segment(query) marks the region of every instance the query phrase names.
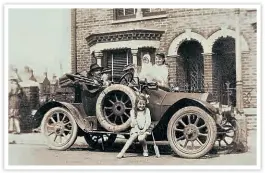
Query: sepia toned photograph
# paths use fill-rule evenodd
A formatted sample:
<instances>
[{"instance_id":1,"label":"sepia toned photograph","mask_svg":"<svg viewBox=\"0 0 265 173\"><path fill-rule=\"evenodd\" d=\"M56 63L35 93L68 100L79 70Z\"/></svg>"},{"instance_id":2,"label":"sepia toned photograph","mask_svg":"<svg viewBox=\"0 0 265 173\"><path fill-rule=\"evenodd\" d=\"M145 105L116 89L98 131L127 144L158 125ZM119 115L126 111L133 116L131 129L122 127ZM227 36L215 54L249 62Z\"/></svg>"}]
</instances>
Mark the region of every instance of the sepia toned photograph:
<instances>
[{"instance_id":1,"label":"sepia toned photograph","mask_svg":"<svg viewBox=\"0 0 265 173\"><path fill-rule=\"evenodd\" d=\"M257 74L259 34L260 5L250 5L203 7L153 6L137 6L137 8L123 8L112 6L113 8L82 6L51 7L39 6L31 7L15 5L6 5L7 40L8 68L7 73L8 93L6 122L7 149L7 164L9 168L16 166L53 166L95 165L100 166L138 166L142 165L201 166L257 166L259 162L258 127L258 78Z\"/></svg>"}]
</instances>

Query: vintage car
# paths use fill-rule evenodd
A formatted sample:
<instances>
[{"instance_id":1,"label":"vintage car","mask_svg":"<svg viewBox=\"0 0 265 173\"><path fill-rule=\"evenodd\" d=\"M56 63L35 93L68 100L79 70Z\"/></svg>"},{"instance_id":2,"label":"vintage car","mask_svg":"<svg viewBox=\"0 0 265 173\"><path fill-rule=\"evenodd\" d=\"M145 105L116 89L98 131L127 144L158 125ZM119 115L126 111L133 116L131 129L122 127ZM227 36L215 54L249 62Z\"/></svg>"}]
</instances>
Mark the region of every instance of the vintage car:
<instances>
[{"instance_id":1,"label":"vintage car","mask_svg":"<svg viewBox=\"0 0 265 173\"><path fill-rule=\"evenodd\" d=\"M134 104L138 91L150 95L148 107L151 112L152 126L149 130L153 132L154 137L156 141L167 141L174 152L181 157L188 158L198 158L207 154L216 145L224 151L231 151L238 139L238 126L235 117L235 113L234 108L220 105L218 106L209 103L210 96L209 93L193 93L171 92L161 89L154 83L149 83L146 81L140 81L130 73L125 73L118 82L114 82L109 86L104 86L86 77L79 74L66 74L64 79L72 84L68 85L73 88L74 94L71 102L53 100L40 107L35 116L36 127L41 125L41 130L47 139L49 148L57 150L65 150L72 146L78 136L83 136L90 147L100 147L103 149L112 145L115 141L117 135L122 135L128 138L130 127L130 110L134 108ZM152 141L152 136L148 136L147 140Z\"/></svg>"}]
</instances>

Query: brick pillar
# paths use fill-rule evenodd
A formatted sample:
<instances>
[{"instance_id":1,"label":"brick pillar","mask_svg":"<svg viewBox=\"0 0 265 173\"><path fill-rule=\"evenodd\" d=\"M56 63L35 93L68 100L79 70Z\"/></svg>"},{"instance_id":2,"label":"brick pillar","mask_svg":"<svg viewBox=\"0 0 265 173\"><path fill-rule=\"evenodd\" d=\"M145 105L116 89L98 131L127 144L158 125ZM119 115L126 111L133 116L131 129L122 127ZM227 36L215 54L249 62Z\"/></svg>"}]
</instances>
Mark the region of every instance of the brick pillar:
<instances>
[{"instance_id":1,"label":"brick pillar","mask_svg":"<svg viewBox=\"0 0 265 173\"><path fill-rule=\"evenodd\" d=\"M97 60L97 64L100 66L102 66L102 62L103 54L100 50L100 52L95 52L95 55Z\"/></svg>"},{"instance_id":2,"label":"brick pillar","mask_svg":"<svg viewBox=\"0 0 265 173\"><path fill-rule=\"evenodd\" d=\"M132 57L132 61L135 67L137 67L136 72L137 73L139 73L139 69L137 65L138 65L137 55L138 53L138 47L137 49L135 48L133 49L131 49Z\"/></svg>"},{"instance_id":3,"label":"brick pillar","mask_svg":"<svg viewBox=\"0 0 265 173\"><path fill-rule=\"evenodd\" d=\"M213 94L214 92L213 70L213 64L212 55L214 54L210 53L202 53L204 60L204 84L205 92L207 92Z\"/></svg>"},{"instance_id":4,"label":"brick pillar","mask_svg":"<svg viewBox=\"0 0 265 173\"><path fill-rule=\"evenodd\" d=\"M168 82L169 86L173 84L174 85L178 84L177 83L177 58L180 56L176 55L171 55L173 56L167 56L166 61L167 66L168 64Z\"/></svg>"}]
</instances>

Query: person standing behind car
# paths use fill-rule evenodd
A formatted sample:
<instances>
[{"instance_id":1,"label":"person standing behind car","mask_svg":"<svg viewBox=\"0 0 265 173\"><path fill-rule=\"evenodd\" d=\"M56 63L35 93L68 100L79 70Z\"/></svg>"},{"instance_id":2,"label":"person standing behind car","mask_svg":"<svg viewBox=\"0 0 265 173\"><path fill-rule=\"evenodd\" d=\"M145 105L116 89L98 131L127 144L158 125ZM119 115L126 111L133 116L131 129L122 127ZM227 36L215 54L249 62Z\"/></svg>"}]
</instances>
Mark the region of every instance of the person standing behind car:
<instances>
[{"instance_id":1,"label":"person standing behind car","mask_svg":"<svg viewBox=\"0 0 265 173\"><path fill-rule=\"evenodd\" d=\"M159 87L166 88L168 88L168 68L166 64L165 63L165 55L162 53L157 53L155 59L155 64L152 68L152 81L157 82Z\"/></svg>"},{"instance_id":2,"label":"person standing behind car","mask_svg":"<svg viewBox=\"0 0 265 173\"><path fill-rule=\"evenodd\" d=\"M20 134L21 130L20 129L20 109L21 99L22 93L21 88L18 82L18 79L11 77L10 80L11 84L9 94L9 133L13 132L16 134Z\"/></svg>"}]
</instances>

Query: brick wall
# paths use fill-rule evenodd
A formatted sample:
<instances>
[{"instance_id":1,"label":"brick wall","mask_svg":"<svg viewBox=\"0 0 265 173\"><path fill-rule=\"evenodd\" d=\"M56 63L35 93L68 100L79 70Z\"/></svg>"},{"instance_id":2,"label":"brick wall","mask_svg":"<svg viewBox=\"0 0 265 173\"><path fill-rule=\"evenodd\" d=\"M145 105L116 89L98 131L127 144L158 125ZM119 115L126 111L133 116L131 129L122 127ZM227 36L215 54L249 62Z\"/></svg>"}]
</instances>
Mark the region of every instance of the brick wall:
<instances>
[{"instance_id":1,"label":"brick wall","mask_svg":"<svg viewBox=\"0 0 265 173\"><path fill-rule=\"evenodd\" d=\"M22 132L30 132L32 129L32 120L31 111L34 109L38 109L39 101L39 88L37 87L24 87L22 88L23 92L23 95L21 105L21 128Z\"/></svg>"},{"instance_id":2,"label":"brick wall","mask_svg":"<svg viewBox=\"0 0 265 173\"><path fill-rule=\"evenodd\" d=\"M98 32L115 30L120 28L125 29L131 29L136 27L160 29L164 30L165 32L162 36L160 42L160 46L157 51L167 54L169 47L173 40L187 29L191 29L191 31L200 34L206 39L214 33L224 27L234 30L235 28L235 16L234 9L179 9L166 9L166 16L159 18L147 20L143 20L120 23L115 22L113 15L113 9L80 9L72 10L72 71L75 72L75 66L77 66L77 71L81 71L88 68L91 64L89 47L85 38L93 33L98 33ZM248 44L250 49L248 53L244 53L242 57L243 79L244 82L243 91L246 92L248 88L254 88L251 94L251 98L249 103L244 105L246 107L256 107L256 38L256 34L252 28L250 18L255 18L256 12L252 10L241 9L240 18L240 25L241 31ZM169 58L168 60L170 78L176 78L176 69L178 69L177 63L174 58Z\"/></svg>"}]
</instances>

